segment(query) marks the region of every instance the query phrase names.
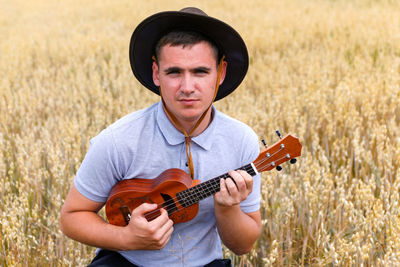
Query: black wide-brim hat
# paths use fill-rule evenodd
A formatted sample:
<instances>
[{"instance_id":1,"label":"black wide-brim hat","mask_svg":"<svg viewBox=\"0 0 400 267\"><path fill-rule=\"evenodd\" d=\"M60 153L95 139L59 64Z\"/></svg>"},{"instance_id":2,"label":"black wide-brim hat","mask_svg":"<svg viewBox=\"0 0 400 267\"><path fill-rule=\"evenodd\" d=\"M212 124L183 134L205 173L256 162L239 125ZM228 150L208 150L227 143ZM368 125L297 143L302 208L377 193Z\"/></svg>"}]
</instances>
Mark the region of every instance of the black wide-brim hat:
<instances>
[{"instance_id":1,"label":"black wide-brim hat","mask_svg":"<svg viewBox=\"0 0 400 267\"><path fill-rule=\"evenodd\" d=\"M185 8L180 11L168 11L155 14L142 21L136 28L131 37L129 52L130 62L132 70L136 78L146 87L157 94L159 94L159 88L154 84L152 74L152 65L153 61L152 56L155 55L155 47L160 38L172 31L193 31L198 32L213 41L218 48L220 54L225 55L225 59L228 64L225 78L219 89L215 100L221 99L233 92L240 84L247 73L249 61L247 49L245 44L238 32L229 25L222 21L209 16L199 9L198 8Z\"/></svg>"}]
</instances>

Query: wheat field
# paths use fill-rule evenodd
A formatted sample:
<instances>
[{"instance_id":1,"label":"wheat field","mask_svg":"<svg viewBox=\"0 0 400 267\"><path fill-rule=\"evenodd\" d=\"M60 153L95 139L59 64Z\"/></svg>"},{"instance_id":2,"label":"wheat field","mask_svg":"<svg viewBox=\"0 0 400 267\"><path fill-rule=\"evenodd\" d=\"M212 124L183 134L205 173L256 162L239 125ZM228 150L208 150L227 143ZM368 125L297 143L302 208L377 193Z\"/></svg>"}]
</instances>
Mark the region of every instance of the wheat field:
<instances>
[{"instance_id":1,"label":"wheat field","mask_svg":"<svg viewBox=\"0 0 400 267\"><path fill-rule=\"evenodd\" d=\"M131 0L111 1L44 0L30 1L15 0L11 1L0 0L0 184L0 266L85 266L92 258L95 249L70 240L61 233L58 224L60 209L76 172L88 148L89 140L111 123L126 114L145 107L159 100L135 80L129 67L128 46L133 28L148 15L165 10L176 10L194 4L208 13L229 23L240 32L248 45L251 63L246 79L230 97L215 103L218 109L250 125L269 145L277 141L274 130L298 136L303 145L302 155L295 165L284 164L282 172L274 170L262 175L262 235L251 253L238 257L224 249L225 256L231 258L236 266L400 266L400 214L399 210L400 164L400 2L385 0L332 0L182 1Z\"/></svg>"}]
</instances>

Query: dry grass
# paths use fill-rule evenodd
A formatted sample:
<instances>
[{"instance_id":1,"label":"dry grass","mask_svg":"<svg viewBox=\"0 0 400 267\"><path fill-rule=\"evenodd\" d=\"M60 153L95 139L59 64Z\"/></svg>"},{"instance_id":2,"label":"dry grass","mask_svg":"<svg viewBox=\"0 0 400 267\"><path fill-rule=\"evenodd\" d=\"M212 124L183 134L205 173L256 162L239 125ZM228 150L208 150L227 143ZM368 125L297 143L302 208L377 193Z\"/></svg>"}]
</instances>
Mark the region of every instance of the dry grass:
<instances>
[{"instance_id":1,"label":"dry grass","mask_svg":"<svg viewBox=\"0 0 400 267\"><path fill-rule=\"evenodd\" d=\"M236 27L248 44L251 57L251 67L246 80L232 96L216 103L217 108L249 124L271 145L275 140L274 129L297 135L303 143L303 155L295 165L263 175L263 234L254 250L246 256L235 257L225 250L226 255L234 258L235 265L266 266L394 266L400 264L399 190L400 186L400 34L400 7L397 1L340 1L317 0L253 1L204 1L195 2L211 15L219 17ZM130 35L135 25L149 14L163 10L176 10L188 4L184 1L88 1L0 1L0 148L0 266L83 266L93 257L93 249L70 240L62 235L58 227L59 211L74 175L88 147L88 140L109 124L125 114L147 106L159 99L138 84L131 73L127 56Z\"/></svg>"}]
</instances>

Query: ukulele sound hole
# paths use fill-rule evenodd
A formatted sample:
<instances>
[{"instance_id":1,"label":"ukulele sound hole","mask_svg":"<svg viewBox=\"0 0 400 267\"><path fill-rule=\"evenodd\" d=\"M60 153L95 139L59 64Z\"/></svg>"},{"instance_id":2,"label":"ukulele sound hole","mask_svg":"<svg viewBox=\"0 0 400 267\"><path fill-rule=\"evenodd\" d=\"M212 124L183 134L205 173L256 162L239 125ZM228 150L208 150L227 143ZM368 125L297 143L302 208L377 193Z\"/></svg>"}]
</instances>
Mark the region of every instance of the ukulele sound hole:
<instances>
[{"instance_id":1,"label":"ukulele sound hole","mask_svg":"<svg viewBox=\"0 0 400 267\"><path fill-rule=\"evenodd\" d=\"M171 196L170 196L166 194L160 193L163 199L164 199L164 203L161 205L167 210L169 217L173 212L177 211L177 208L175 203Z\"/></svg>"}]
</instances>

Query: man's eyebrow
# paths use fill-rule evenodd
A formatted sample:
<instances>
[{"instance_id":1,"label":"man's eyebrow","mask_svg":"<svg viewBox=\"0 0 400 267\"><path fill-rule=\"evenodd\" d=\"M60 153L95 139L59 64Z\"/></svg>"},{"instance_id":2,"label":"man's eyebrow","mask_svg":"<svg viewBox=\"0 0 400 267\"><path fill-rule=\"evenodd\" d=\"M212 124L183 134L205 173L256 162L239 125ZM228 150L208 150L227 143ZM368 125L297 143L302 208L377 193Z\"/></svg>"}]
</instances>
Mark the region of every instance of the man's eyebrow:
<instances>
[{"instance_id":1,"label":"man's eyebrow","mask_svg":"<svg viewBox=\"0 0 400 267\"><path fill-rule=\"evenodd\" d=\"M165 68L164 73L176 72L180 72L182 69L178 67L170 67L166 69Z\"/></svg>"},{"instance_id":2,"label":"man's eyebrow","mask_svg":"<svg viewBox=\"0 0 400 267\"><path fill-rule=\"evenodd\" d=\"M198 71L203 72L210 72L211 70L211 68L207 67L197 67L193 69L193 72L200 72Z\"/></svg>"}]
</instances>

